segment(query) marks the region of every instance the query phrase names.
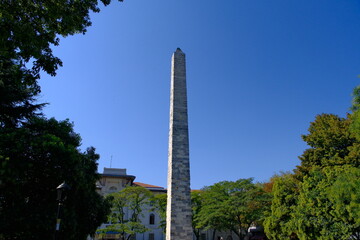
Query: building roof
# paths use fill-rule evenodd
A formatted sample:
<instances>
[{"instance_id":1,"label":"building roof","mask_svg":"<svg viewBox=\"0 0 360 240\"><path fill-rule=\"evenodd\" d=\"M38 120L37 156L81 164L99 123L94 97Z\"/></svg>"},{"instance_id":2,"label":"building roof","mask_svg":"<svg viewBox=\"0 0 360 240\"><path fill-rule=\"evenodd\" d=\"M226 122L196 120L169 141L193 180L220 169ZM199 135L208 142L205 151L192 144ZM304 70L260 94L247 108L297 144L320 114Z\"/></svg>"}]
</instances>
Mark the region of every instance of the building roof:
<instances>
[{"instance_id":1,"label":"building roof","mask_svg":"<svg viewBox=\"0 0 360 240\"><path fill-rule=\"evenodd\" d=\"M134 185L141 186L147 188L158 188L165 189L163 187L152 185L144 183L138 182L133 182Z\"/></svg>"},{"instance_id":2,"label":"building roof","mask_svg":"<svg viewBox=\"0 0 360 240\"><path fill-rule=\"evenodd\" d=\"M109 174L100 174L100 176L106 177L121 178L128 178L134 180L136 177L132 175L125 175Z\"/></svg>"},{"instance_id":3,"label":"building roof","mask_svg":"<svg viewBox=\"0 0 360 240\"><path fill-rule=\"evenodd\" d=\"M202 190L196 189L191 189L191 192L204 192Z\"/></svg>"},{"instance_id":4,"label":"building roof","mask_svg":"<svg viewBox=\"0 0 360 240\"><path fill-rule=\"evenodd\" d=\"M144 187L145 188L151 191L164 192L168 191L165 188L158 186L148 184L139 182L133 182L133 185L138 186Z\"/></svg>"},{"instance_id":5,"label":"building roof","mask_svg":"<svg viewBox=\"0 0 360 240\"><path fill-rule=\"evenodd\" d=\"M107 177L120 178L131 179L132 182L136 177L132 175L127 175L126 170L125 168L119 169L121 168L104 168L104 172L99 174L103 177Z\"/></svg>"}]
</instances>

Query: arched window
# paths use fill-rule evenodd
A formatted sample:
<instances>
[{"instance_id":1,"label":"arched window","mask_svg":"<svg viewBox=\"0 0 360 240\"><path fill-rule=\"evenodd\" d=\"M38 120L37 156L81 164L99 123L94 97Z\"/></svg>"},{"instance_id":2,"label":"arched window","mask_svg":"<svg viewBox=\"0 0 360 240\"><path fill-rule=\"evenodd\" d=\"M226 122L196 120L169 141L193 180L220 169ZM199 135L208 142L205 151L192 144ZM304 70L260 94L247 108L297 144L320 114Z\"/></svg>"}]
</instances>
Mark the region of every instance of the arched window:
<instances>
[{"instance_id":1,"label":"arched window","mask_svg":"<svg viewBox=\"0 0 360 240\"><path fill-rule=\"evenodd\" d=\"M155 223L155 215L154 214L150 214L149 219L149 223L150 225L154 225Z\"/></svg>"}]
</instances>

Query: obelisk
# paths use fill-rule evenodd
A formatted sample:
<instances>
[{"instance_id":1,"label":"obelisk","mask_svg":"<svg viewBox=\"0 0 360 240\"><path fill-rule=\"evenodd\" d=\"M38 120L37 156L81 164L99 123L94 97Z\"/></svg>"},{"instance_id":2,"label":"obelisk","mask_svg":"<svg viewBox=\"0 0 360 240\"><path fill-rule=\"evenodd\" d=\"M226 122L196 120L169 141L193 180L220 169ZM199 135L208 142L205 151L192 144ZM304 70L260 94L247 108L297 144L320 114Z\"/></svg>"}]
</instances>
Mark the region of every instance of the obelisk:
<instances>
[{"instance_id":1,"label":"obelisk","mask_svg":"<svg viewBox=\"0 0 360 240\"><path fill-rule=\"evenodd\" d=\"M187 102L186 74L185 55L178 47L172 56L171 81L170 112L169 147L168 152L168 174L167 203L166 236L166 240L193 240L192 221L191 216L190 185L189 149L188 125Z\"/></svg>"}]
</instances>

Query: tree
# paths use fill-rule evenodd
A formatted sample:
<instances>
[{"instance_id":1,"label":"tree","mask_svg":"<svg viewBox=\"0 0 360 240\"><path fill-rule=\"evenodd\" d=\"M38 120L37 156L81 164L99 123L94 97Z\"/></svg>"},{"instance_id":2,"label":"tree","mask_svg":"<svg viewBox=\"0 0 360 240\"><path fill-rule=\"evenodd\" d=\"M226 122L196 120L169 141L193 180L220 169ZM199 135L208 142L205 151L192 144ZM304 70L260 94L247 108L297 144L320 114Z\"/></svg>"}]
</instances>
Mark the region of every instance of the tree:
<instances>
[{"instance_id":1,"label":"tree","mask_svg":"<svg viewBox=\"0 0 360 240\"><path fill-rule=\"evenodd\" d=\"M54 76L58 67L62 64L61 60L53 55L51 47L59 45L59 36L64 37L78 33L85 34L87 27L91 26L89 14L90 11L96 12L100 11L97 0L81 0L75 1L59 0L55 2L42 0L36 1L19 0L15 1L9 0L1 0L0 9L1 16L0 27L0 43L2 60L13 60L15 64L24 67L27 62L32 61L31 74L38 79L40 70ZM104 5L108 5L112 0L100 0Z\"/></svg>"},{"instance_id":2,"label":"tree","mask_svg":"<svg viewBox=\"0 0 360 240\"><path fill-rule=\"evenodd\" d=\"M199 217L198 217L200 213L204 202L203 195L203 191L199 190L200 191L192 191L191 194L191 199L192 217L192 225L194 234L196 237L196 239L200 239L200 234L202 229L203 228L199 227Z\"/></svg>"},{"instance_id":3,"label":"tree","mask_svg":"<svg viewBox=\"0 0 360 240\"><path fill-rule=\"evenodd\" d=\"M167 199L167 194L156 194L152 200L152 201L154 204L153 210L158 212L160 217L160 226L165 234L166 228L166 217Z\"/></svg>"},{"instance_id":4,"label":"tree","mask_svg":"<svg viewBox=\"0 0 360 240\"><path fill-rule=\"evenodd\" d=\"M95 233L96 229L106 218L108 208L106 203L101 196L96 193L95 184L98 179L96 160L100 157L95 153L95 148L90 148L84 153L79 151L80 141L80 136L74 132L72 124L67 121L56 121L55 119L33 118L21 127L16 129L0 128L0 158L1 162L0 179L0 239L51 239L53 235L56 217L56 187L65 180L71 187L64 208L63 221L61 230L65 239L85 239L88 234ZM15 230L13 226L21 226Z\"/></svg>"},{"instance_id":5,"label":"tree","mask_svg":"<svg viewBox=\"0 0 360 240\"><path fill-rule=\"evenodd\" d=\"M90 24L89 11L99 12L98 0L60 0L56 1L0 0L0 166L0 239L49 239L53 233L56 208L54 192L56 187L64 180L72 186L64 213L63 229L65 239L83 239L87 235L93 233L99 224L103 222L109 208L106 203L95 191L95 182L98 177L96 173L96 162L99 157L91 147L83 154L78 148L80 144L80 136L74 132L69 121L57 121L53 119L47 120L42 117L41 110L44 104L36 102L36 98L41 90L38 84L41 72L55 76L57 68L63 65L61 60L52 54L52 47L59 45L60 36L64 37L78 33L85 33ZM100 0L104 5L108 5L111 0ZM21 226L16 233L12 231L15 226Z\"/></svg>"},{"instance_id":6,"label":"tree","mask_svg":"<svg viewBox=\"0 0 360 240\"><path fill-rule=\"evenodd\" d=\"M353 98L352 101L352 105L350 109L354 112L360 109L360 85L356 87L355 87L352 94Z\"/></svg>"},{"instance_id":7,"label":"tree","mask_svg":"<svg viewBox=\"0 0 360 240\"><path fill-rule=\"evenodd\" d=\"M353 96L352 107L350 108L352 111L351 117L352 121L350 128L350 129L354 134L357 138L359 141L360 137L360 84L359 86L355 87L353 91Z\"/></svg>"},{"instance_id":8,"label":"tree","mask_svg":"<svg viewBox=\"0 0 360 240\"><path fill-rule=\"evenodd\" d=\"M298 197L298 187L299 181L295 178L293 174L289 173L283 173L283 174L274 176L272 180L274 183L272 190L272 197L271 210L269 216L267 216L264 222L264 226L266 234L270 239L288 239L297 230L292 226L293 214L293 208L297 205Z\"/></svg>"},{"instance_id":9,"label":"tree","mask_svg":"<svg viewBox=\"0 0 360 240\"><path fill-rule=\"evenodd\" d=\"M11 61L2 61L0 56L0 127L2 128L6 127L13 128L17 127L26 120L39 115L39 110L45 105L35 103L36 97L40 93L40 88L32 75L30 70L24 69L24 67L17 65Z\"/></svg>"},{"instance_id":10,"label":"tree","mask_svg":"<svg viewBox=\"0 0 360 240\"><path fill-rule=\"evenodd\" d=\"M351 118L341 118L332 114L322 114L315 117L315 121L310 124L309 130L309 134L302 136L303 140L310 146L299 158L301 160L301 164L298 169L300 173L306 174L311 168L316 166L323 167L350 164L354 166L359 166L360 162L360 155L352 153L358 153L359 143L354 135L350 130Z\"/></svg>"},{"instance_id":11,"label":"tree","mask_svg":"<svg viewBox=\"0 0 360 240\"><path fill-rule=\"evenodd\" d=\"M204 188L204 202L197 218L199 228L221 230L231 230L241 239L245 238L248 229L251 225L261 221L264 217L266 207L270 201L269 195L263 191L261 187L253 183L251 178L249 179L240 179L234 182L226 181L220 182L208 187Z\"/></svg>"},{"instance_id":12,"label":"tree","mask_svg":"<svg viewBox=\"0 0 360 240\"><path fill-rule=\"evenodd\" d=\"M199 190L197 191L192 191L191 193L191 197L192 219L192 223L193 231L197 239L200 239L200 233L202 229L199 225L199 216L203 203L203 191ZM160 225L163 230L164 233L166 229L166 216L167 198L167 194L158 194L153 197L154 206L154 210L158 212L161 220L160 221Z\"/></svg>"},{"instance_id":13,"label":"tree","mask_svg":"<svg viewBox=\"0 0 360 240\"><path fill-rule=\"evenodd\" d=\"M302 164L295 169L294 174L288 174L276 178L273 188L273 198L270 216L266 217L265 225L265 229L268 236L275 239L287 239L291 237L302 239L347 239L358 235L359 229L356 221L353 220L355 215L349 211L342 217L340 217L340 210L334 212L334 208L339 209L343 208L350 209L345 206L350 203L350 199L356 199L357 193L348 194L346 198L341 200L340 196L344 196L339 187L345 185L344 179L350 180L354 175L343 177L351 169L359 169L360 161L360 147L356 132L352 131L354 115L348 115L345 119L332 114L322 114L315 117L315 121L310 124L309 133L302 136L304 141L310 146L299 158ZM356 185L347 185L347 189L356 189ZM354 200L353 205L359 204Z\"/></svg>"},{"instance_id":14,"label":"tree","mask_svg":"<svg viewBox=\"0 0 360 240\"><path fill-rule=\"evenodd\" d=\"M297 206L293 208L293 216L292 220L297 236L301 239L319 239L323 240L328 239L349 239L347 238L341 238L341 236L346 236L346 229L341 227L341 222L337 222L333 217L331 213L333 208L327 198L326 190L331 183L325 174L324 169L317 167L311 170L304 178L300 185Z\"/></svg>"},{"instance_id":15,"label":"tree","mask_svg":"<svg viewBox=\"0 0 360 240\"><path fill-rule=\"evenodd\" d=\"M360 195L359 191L360 187L360 182L358 178L360 175L360 169L347 165L341 166L315 167L309 171L307 175L303 177L302 181L298 181L293 174L289 174L278 177L275 181L273 194L274 194L271 210L271 214L266 218L265 225L265 229L267 234L270 239L288 239L292 237L303 240L314 239L326 240L341 239L359 239L359 223Z\"/></svg>"},{"instance_id":16,"label":"tree","mask_svg":"<svg viewBox=\"0 0 360 240\"><path fill-rule=\"evenodd\" d=\"M294 209L293 218L294 227L297 229L297 234L300 239L320 239L324 240L341 239L358 239L359 231L358 215L355 210L359 210L359 202L360 196L359 192L353 192L345 193L344 190L358 190L358 183L344 183L344 179L354 182L355 176L359 176L359 169L348 165L342 166L320 168L317 167L311 170L301 183L300 188L297 205ZM340 186L348 189L339 189ZM352 205L355 209L351 207Z\"/></svg>"},{"instance_id":17,"label":"tree","mask_svg":"<svg viewBox=\"0 0 360 240\"><path fill-rule=\"evenodd\" d=\"M59 35L64 37L78 33L85 34L86 30L91 24L89 13L90 11L99 12L98 0L77 0L73 1L63 0L51 1L41 0L37 1L19 0L0 0L0 115L0 127L7 126L12 127L16 126L24 120L33 115L34 111L41 109L42 105L34 102L35 98L40 92L40 88L37 81L40 77L41 71L54 76L59 66L63 66L61 60L52 54L52 46L58 46L60 41ZM104 5L108 5L111 0L100 0Z\"/></svg>"},{"instance_id":18,"label":"tree","mask_svg":"<svg viewBox=\"0 0 360 240\"><path fill-rule=\"evenodd\" d=\"M338 172L337 177L331 186L327 190L329 200L332 204L334 210L333 211L334 216L342 222L344 222L348 228L351 238L359 240L360 238L360 169L352 167L345 167Z\"/></svg>"},{"instance_id":19,"label":"tree","mask_svg":"<svg viewBox=\"0 0 360 240\"><path fill-rule=\"evenodd\" d=\"M119 233L122 240L128 240L137 233L143 233L149 230L140 222L140 215L141 217L143 207L149 204L152 197L153 197L151 192L145 188L136 186L131 186L125 188L119 192L110 194L106 198L111 202L111 212L108 216L108 220L111 224L105 228L100 230L100 235L103 236L108 232L115 232Z\"/></svg>"},{"instance_id":20,"label":"tree","mask_svg":"<svg viewBox=\"0 0 360 240\"><path fill-rule=\"evenodd\" d=\"M211 186L205 187L203 189L203 202L204 200L203 206L198 214L193 218L197 223L196 228L207 229L213 229L213 235L212 239L214 239L216 231L227 230L226 219L227 215L223 210L222 204L224 204L228 198L226 191L226 187L223 185L228 185L228 182L221 182L215 184Z\"/></svg>"}]
</instances>

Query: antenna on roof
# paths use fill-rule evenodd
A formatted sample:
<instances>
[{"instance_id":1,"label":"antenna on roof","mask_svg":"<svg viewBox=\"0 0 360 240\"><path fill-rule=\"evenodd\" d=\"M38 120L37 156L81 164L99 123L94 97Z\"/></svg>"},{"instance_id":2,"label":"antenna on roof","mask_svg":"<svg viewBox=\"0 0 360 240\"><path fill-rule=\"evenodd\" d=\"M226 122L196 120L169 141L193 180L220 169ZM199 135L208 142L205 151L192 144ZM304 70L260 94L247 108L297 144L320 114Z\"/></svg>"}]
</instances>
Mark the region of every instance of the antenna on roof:
<instances>
[{"instance_id":1,"label":"antenna on roof","mask_svg":"<svg viewBox=\"0 0 360 240\"><path fill-rule=\"evenodd\" d=\"M111 154L110 167L111 169L112 167L112 160L113 156Z\"/></svg>"}]
</instances>

